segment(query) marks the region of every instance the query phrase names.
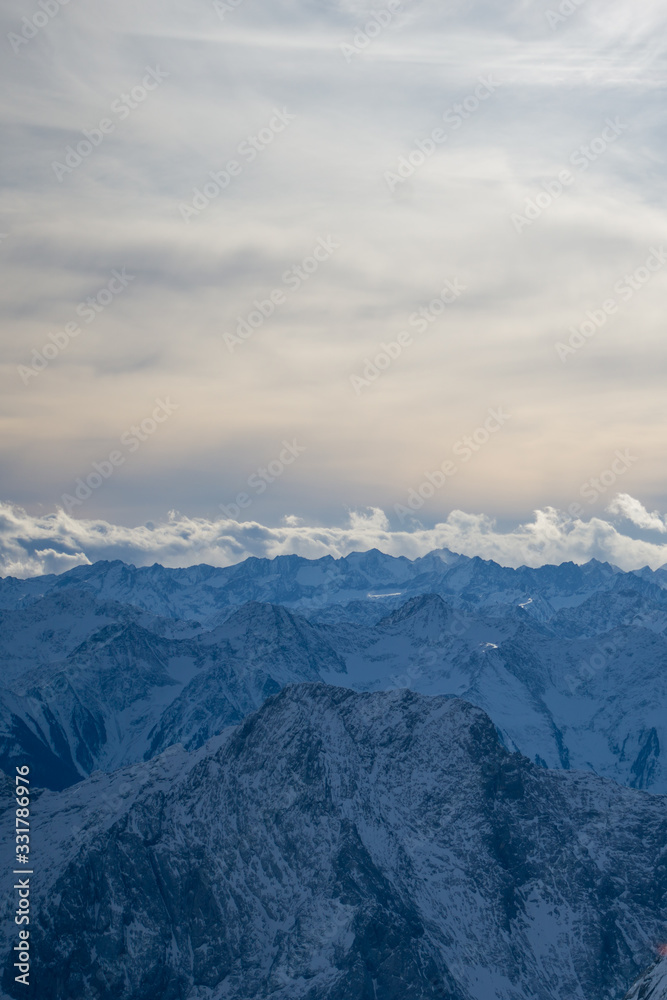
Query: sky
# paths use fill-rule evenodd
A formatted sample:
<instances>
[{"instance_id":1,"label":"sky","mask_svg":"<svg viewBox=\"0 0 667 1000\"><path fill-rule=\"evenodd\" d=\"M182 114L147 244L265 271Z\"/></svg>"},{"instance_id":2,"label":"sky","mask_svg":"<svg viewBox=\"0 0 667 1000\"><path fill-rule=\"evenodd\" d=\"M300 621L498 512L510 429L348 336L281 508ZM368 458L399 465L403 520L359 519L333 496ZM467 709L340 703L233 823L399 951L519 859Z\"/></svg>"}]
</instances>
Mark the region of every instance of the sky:
<instances>
[{"instance_id":1,"label":"sky","mask_svg":"<svg viewBox=\"0 0 667 1000\"><path fill-rule=\"evenodd\" d=\"M611 0L486 3L218 0L8 2L0 12L3 146L0 199L1 327L0 572L23 576L108 557L177 565L291 551L314 556L373 546L412 556L442 546L515 564L605 557L627 568L665 563L666 482L664 297L667 286L667 213L664 128L666 0L633 6Z\"/></svg>"}]
</instances>

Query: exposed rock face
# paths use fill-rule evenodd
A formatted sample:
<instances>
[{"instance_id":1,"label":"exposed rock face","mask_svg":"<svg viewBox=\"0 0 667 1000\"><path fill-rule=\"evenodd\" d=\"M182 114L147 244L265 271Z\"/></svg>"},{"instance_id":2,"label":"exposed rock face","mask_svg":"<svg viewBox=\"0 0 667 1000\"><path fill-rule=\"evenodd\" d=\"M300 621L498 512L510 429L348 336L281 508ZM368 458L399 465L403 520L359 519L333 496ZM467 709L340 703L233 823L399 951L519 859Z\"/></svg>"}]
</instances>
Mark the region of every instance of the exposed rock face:
<instances>
[{"instance_id":1,"label":"exposed rock face","mask_svg":"<svg viewBox=\"0 0 667 1000\"><path fill-rule=\"evenodd\" d=\"M259 711L190 755L180 747L113 775L96 774L63 793L42 792L35 807L34 976L30 989L14 985L6 940L4 989L9 996L61 1000L371 1000L617 1000L649 960L653 943L660 939L667 887L667 800L587 774L545 770L501 746L493 723L481 710L455 698L429 698L406 691L364 694L324 684L301 684L269 698ZM661 994L634 992L631 1000L657 1000Z\"/></svg>"}]
</instances>

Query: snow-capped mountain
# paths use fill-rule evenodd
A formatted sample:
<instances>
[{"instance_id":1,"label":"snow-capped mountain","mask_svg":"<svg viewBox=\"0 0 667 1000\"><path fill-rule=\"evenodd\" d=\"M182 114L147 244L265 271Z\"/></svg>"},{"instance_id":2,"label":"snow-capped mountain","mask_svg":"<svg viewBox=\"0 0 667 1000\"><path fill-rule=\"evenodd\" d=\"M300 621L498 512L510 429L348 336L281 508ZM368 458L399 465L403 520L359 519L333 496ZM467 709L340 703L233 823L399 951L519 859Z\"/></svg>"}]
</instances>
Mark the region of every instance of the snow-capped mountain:
<instances>
[{"instance_id":1,"label":"snow-capped mountain","mask_svg":"<svg viewBox=\"0 0 667 1000\"><path fill-rule=\"evenodd\" d=\"M325 684L301 684L269 698L257 712L192 753L176 746L150 761L107 775L98 773L63 792L41 792L34 803L36 831L31 927L32 977L30 988L14 983L11 875L3 875L4 991L10 997L105 1000L372 1000L619 1000L651 957L654 943L663 933L666 890L667 798L625 788L591 774L545 770L501 746L493 723L481 710L455 698L428 698L404 690L363 695ZM10 822L1 822L2 839L13 836ZM633 999L658 998L635 991Z\"/></svg>"},{"instance_id":2,"label":"snow-capped mountain","mask_svg":"<svg viewBox=\"0 0 667 1000\"><path fill-rule=\"evenodd\" d=\"M178 742L192 750L228 725L237 722L286 684L322 680L366 692L405 687L425 693L458 695L485 709L498 727L508 747L547 767L587 769L634 787L667 793L667 592L658 584L659 574L625 574L598 563L516 571L440 552L414 562L371 553L346 560L251 560L228 571L199 566L191 570L136 569L111 562L38 581L0 581L0 599L15 606L0 613L0 651L4 668L0 690L0 768L20 757L32 765L40 784L61 789L97 769L109 770L147 758ZM291 606L238 601L239 593L278 593L290 596ZM323 572L337 575L339 586L313 591ZM429 584L452 593L403 593ZM377 576L388 574L383 596Z\"/></svg>"},{"instance_id":3,"label":"snow-capped mountain","mask_svg":"<svg viewBox=\"0 0 667 1000\"><path fill-rule=\"evenodd\" d=\"M232 567L218 568L203 565L184 569L166 569L158 565L138 569L118 561L77 567L61 575L24 580L0 579L0 607L11 611L50 592L69 589L88 590L99 598L133 605L159 616L203 621L226 608L254 601L282 605L316 614L320 610L359 601L387 602L391 608L416 595L435 593L449 599L449 603L465 606L543 602L548 614L563 608L576 606L595 593L610 590L619 576L658 587L667 586L667 574L648 570L626 575L616 568L593 560L581 567L570 562L558 566L512 569L478 558L468 558L442 549L412 561L373 550L337 559L327 556L314 561L297 556L281 556L271 560L252 558Z\"/></svg>"},{"instance_id":4,"label":"snow-capped mountain","mask_svg":"<svg viewBox=\"0 0 667 1000\"><path fill-rule=\"evenodd\" d=\"M0 767L10 768L17 758L31 765L38 784L61 789L96 769L110 770L150 756L174 742L196 747L228 725L238 721L287 683L319 679L322 669L332 676L345 670L344 661L310 623L277 606L249 604L235 610L223 624L208 632L190 624L157 619L131 608L96 602L89 594L69 591L46 598L11 614L12 624L0 637L0 646L9 674L0 692ZM55 599L60 615L54 615L53 644L44 625L44 603L52 612ZM92 627L92 633L81 642L82 635ZM49 648L55 656L50 663L47 656Z\"/></svg>"},{"instance_id":5,"label":"snow-capped mountain","mask_svg":"<svg viewBox=\"0 0 667 1000\"><path fill-rule=\"evenodd\" d=\"M624 1000L667 1000L667 958L654 964L646 973L640 976L626 996Z\"/></svg>"},{"instance_id":6,"label":"snow-capped mountain","mask_svg":"<svg viewBox=\"0 0 667 1000\"><path fill-rule=\"evenodd\" d=\"M347 679L337 681L323 673L323 678L365 691L405 686L429 694L454 694L476 703L490 714L509 746L550 767L588 768L634 787L667 792L667 772L662 751L667 742L667 635L646 627L645 623L625 624L592 637L564 638L558 630L535 620L522 608L505 609L501 616L458 611L447 606L440 597L415 598L370 629L359 629L356 648L346 635ZM326 635L333 644L336 627L326 626ZM590 624L590 617L584 608L581 617Z\"/></svg>"}]
</instances>

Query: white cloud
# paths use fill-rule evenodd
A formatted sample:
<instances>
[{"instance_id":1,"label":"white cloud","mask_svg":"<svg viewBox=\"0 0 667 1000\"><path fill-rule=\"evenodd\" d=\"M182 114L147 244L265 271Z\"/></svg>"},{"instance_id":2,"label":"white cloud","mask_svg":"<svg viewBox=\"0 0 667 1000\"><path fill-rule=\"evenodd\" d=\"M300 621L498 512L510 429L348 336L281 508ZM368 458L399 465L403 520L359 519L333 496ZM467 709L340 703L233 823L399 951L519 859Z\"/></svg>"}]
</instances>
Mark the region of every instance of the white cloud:
<instances>
[{"instance_id":1,"label":"white cloud","mask_svg":"<svg viewBox=\"0 0 667 1000\"><path fill-rule=\"evenodd\" d=\"M622 493L617 495L607 509L609 513L621 515L640 528L667 534L667 519L657 511L650 513L639 501L628 494Z\"/></svg>"},{"instance_id":2,"label":"white cloud","mask_svg":"<svg viewBox=\"0 0 667 1000\"><path fill-rule=\"evenodd\" d=\"M162 523L128 527L99 520L74 519L62 511L38 518L15 506L0 503L0 566L3 575L27 577L49 572L61 572L73 566L103 559L120 559L140 566L157 562L174 568L203 563L223 567L253 556L270 558L293 553L312 559L332 554L336 558L375 547L389 554L414 558L440 548L493 560L506 566L557 564L567 561L582 563L594 557L629 571L647 565L656 568L667 562L667 546L623 535L611 522L595 516L588 521L573 518L552 508L536 511L533 520L502 532L488 515L452 511L446 520L430 528L392 531L383 510L351 511L347 526L325 527L304 524L289 516L280 527L269 527L256 522L193 518L174 512ZM611 507L625 515L643 507L627 495L620 495Z\"/></svg>"}]
</instances>

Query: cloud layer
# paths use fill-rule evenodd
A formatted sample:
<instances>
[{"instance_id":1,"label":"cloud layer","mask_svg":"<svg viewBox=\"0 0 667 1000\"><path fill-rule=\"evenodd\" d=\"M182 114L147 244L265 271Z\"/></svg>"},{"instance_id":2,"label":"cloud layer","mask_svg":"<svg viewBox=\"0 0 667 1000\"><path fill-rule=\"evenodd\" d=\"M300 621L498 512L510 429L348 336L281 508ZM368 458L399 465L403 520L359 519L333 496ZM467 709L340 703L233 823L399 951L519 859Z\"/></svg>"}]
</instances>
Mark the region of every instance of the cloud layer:
<instances>
[{"instance_id":1,"label":"cloud layer","mask_svg":"<svg viewBox=\"0 0 667 1000\"><path fill-rule=\"evenodd\" d=\"M490 407L505 406L513 418L427 508L433 526L455 507L519 521L535 508L567 508L585 482L609 467L617 449L631 448L638 457L622 487L644 498L650 509L666 506L667 443L661 428L667 350L663 327L667 265L623 294L613 287L640 268L667 231L664 108L666 2L646 2L636 11L620 0L586 0L561 22L548 22L556 0L457 3L411 0L385 29L365 43L365 27L380 2L244 0L220 16L213 2L75 0L35 31L24 28L31 6L9 0L0 14L5 50L0 118L6 137L0 208L4 306L0 467L5 496L37 515L54 508L165 395L180 407L76 516L132 525L174 506L204 524L241 492L254 469L276 458L283 439L296 437L307 450L292 470L255 500L251 517L270 524L292 511L312 523L336 523L344 506L393 508L479 426ZM279 289L286 298L231 352L224 338ZM341 246L298 284L283 279L331 235ZM409 319L433 302L447 279L467 286L463 295L424 322ZM133 280L107 303L112 272L125 267ZM406 329L412 340L386 367L383 352ZM234 159L241 167L217 194L213 178ZM295 116L281 132L267 133L277 108ZM534 216L519 234L511 218L532 202ZM474 103L480 78L494 81L489 98ZM611 297L619 307L597 327L594 318ZM153 90L143 87L148 67L165 75ZM608 119L621 124L614 141L600 140ZM578 346L562 360L555 347L574 337ZM566 168L574 178L559 195L556 178ZM350 379L367 371L367 385L357 394ZM85 304L89 297L102 307L88 323ZM64 342L62 333L74 322L81 330ZM97 144L87 152L84 128ZM431 148L438 127L447 137ZM70 155L68 172L53 170ZM102 119L114 126L98 138ZM357 47L348 61L341 44Z\"/></svg>"},{"instance_id":2,"label":"cloud layer","mask_svg":"<svg viewBox=\"0 0 667 1000\"><path fill-rule=\"evenodd\" d=\"M309 558L345 556L351 552L377 548L391 555L415 558L442 547L469 556L479 556L508 566L558 564L570 560L580 564L594 557L629 571L648 565L655 569L667 562L667 544L630 536L610 521L597 516L585 521L550 508L535 513L531 521L503 531L486 515L453 511L445 521L427 529L393 531L384 512L379 509L351 512L345 527L318 527L302 523L298 517L286 517L283 527L268 527L258 523L185 517L174 512L166 522L129 528L102 521L75 519L61 511L45 517L33 517L18 507L0 504L0 565L3 576L27 577L64 570L102 559L120 559L138 566L157 563L176 568L202 563L218 566L234 564L249 556L272 558L279 555L296 554ZM610 508L638 527L664 531L638 501L627 495L618 495Z\"/></svg>"}]
</instances>

